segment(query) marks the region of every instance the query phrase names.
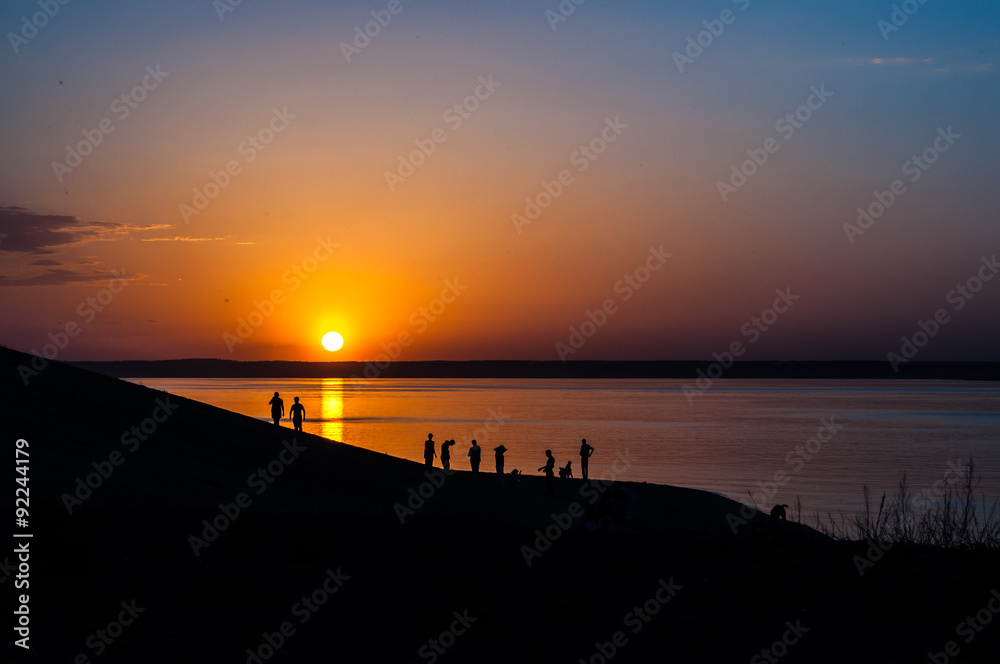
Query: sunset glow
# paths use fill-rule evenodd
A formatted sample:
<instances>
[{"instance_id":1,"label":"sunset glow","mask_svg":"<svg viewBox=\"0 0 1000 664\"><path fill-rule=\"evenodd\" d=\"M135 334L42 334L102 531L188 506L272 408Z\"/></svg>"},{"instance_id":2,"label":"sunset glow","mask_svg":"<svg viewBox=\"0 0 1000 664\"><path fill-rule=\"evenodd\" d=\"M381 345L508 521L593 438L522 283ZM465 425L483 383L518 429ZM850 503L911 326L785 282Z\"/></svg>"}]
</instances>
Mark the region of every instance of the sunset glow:
<instances>
[{"instance_id":1,"label":"sunset glow","mask_svg":"<svg viewBox=\"0 0 1000 664\"><path fill-rule=\"evenodd\" d=\"M303 1L279 8L257 3L131 3L118 0L99 11L68 4L30 39L17 40L0 62L4 82L0 199L2 343L39 352L70 323L80 330L57 354L62 359L216 357L241 360L329 360L316 339L334 329L351 341L336 359L369 361L406 338L400 359L705 359L748 337L740 331L784 289L801 298L749 347L745 359L886 359L942 308L952 320L920 353L920 360L999 359L1000 287L990 282L959 312L945 299L997 251L999 205L995 193L998 7L989 3L927 3L901 27L882 27L892 8L863 3L690 3L579 4L569 17L536 3L475 3L463 9L404 2L384 27L369 27L376 7ZM13 30L32 6L8 2L0 12L0 23ZM125 287L98 310L86 302L117 283ZM655 251L672 256L653 271L646 264Z\"/></svg>"}]
</instances>

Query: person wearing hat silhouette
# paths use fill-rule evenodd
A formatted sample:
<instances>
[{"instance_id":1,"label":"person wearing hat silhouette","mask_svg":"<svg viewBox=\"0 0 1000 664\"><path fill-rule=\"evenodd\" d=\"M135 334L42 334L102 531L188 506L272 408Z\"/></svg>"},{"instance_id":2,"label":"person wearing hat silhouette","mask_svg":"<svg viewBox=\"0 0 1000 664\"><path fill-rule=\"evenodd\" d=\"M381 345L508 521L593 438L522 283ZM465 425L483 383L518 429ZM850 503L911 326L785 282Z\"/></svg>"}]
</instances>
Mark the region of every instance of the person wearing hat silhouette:
<instances>
[{"instance_id":1,"label":"person wearing hat silhouette","mask_svg":"<svg viewBox=\"0 0 1000 664\"><path fill-rule=\"evenodd\" d=\"M508 450L502 444L495 448L494 447L496 464L496 470L500 484L503 486L504 482L504 453Z\"/></svg>"}]
</instances>

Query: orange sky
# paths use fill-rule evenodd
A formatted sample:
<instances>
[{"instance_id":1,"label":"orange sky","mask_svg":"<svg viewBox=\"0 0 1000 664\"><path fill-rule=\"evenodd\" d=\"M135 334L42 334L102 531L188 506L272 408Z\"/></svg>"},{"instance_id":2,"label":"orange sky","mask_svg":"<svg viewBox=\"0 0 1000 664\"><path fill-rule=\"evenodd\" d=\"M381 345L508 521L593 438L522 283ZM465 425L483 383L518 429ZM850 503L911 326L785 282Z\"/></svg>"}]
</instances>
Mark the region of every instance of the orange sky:
<instances>
[{"instance_id":1,"label":"orange sky","mask_svg":"<svg viewBox=\"0 0 1000 664\"><path fill-rule=\"evenodd\" d=\"M853 22L816 5L792 10L753 6L683 73L671 58L708 16L696 2L672 10L649 4L632 12L589 5L555 31L528 3L447 10L410 4L350 63L339 48L369 11L303 2L282 10L244 5L221 21L205 7L170 10L114 3L114 11L72 7L0 64L7 87L2 112L0 299L5 315L0 342L24 350L40 349L69 322L82 325L60 359L212 357L291 360L372 359L402 333L412 339L398 359L558 359L556 347L609 298L616 311L570 359L703 359L745 337L740 327L771 305L775 290L788 288L802 297L753 347L747 359L882 359L935 310L996 251L995 118L993 11L975 20L926 6L928 25L910 27L887 44L859 2ZM1000 286L987 285L923 354L922 359L999 359L994 345ZM962 137L853 245L843 228L901 173L901 166L951 125ZM781 148L725 201L717 185L773 136ZM791 138L778 133L776 121L801 107L821 84L833 92ZM628 299L618 285L660 247L672 256ZM91 321L79 311L123 267L129 284ZM100 127L103 119L115 126L71 172L53 166ZM529 198L537 201L563 174L561 192L531 225L518 222ZM318 343L328 330L340 330L348 343L334 355ZM239 327L272 294L280 301L250 329ZM411 174L398 165L421 145L427 153ZM213 195L203 211L184 214L207 185ZM942 43L931 47L926 32L936 19ZM19 9L4 8L2 25L17 25ZM144 97L125 112L121 95Z\"/></svg>"}]
</instances>

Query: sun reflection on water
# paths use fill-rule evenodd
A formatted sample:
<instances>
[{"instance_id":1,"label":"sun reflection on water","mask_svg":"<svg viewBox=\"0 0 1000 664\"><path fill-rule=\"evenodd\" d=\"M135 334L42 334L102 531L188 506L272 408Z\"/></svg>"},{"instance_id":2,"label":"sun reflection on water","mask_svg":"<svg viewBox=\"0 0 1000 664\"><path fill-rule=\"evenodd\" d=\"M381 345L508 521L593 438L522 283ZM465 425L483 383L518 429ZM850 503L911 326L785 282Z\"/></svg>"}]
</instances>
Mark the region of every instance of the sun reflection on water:
<instances>
[{"instance_id":1,"label":"sun reflection on water","mask_svg":"<svg viewBox=\"0 0 1000 664\"><path fill-rule=\"evenodd\" d=\"M324 378L320 387L321 411L321 420L320 435L327 438L342 442L344 433L343 428L343 416L344 380L340 378Z\"/></svg>"}]
</instances>

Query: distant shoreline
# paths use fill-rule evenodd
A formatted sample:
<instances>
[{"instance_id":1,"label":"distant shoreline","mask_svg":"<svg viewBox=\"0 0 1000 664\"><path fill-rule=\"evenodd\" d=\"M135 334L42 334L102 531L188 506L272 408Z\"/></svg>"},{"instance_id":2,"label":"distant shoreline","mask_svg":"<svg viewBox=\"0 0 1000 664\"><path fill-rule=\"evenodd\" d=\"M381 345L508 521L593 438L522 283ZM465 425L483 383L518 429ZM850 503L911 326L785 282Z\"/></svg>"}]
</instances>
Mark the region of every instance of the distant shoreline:
<instances>
[{"instance_id":1,"label":"distant shoreline","mask_svg":"<svg viewBox=\"0 0 1000 664\"><path fill-rule=\"evenodd\" d=\"M774 361L736 362L727 368L712 361L552 361L438 361L375 363L371 362L337 362L243 361L212 359L183 359L151 361L89 361L67 362L73 366L120 378L153 377L178 378L418 378L629 379L678 379L695 381L699 379L872 379L1000 381L1000 362L915 362L904 365L896 374L888 361Z\"/></svg>"}]
</instances>

